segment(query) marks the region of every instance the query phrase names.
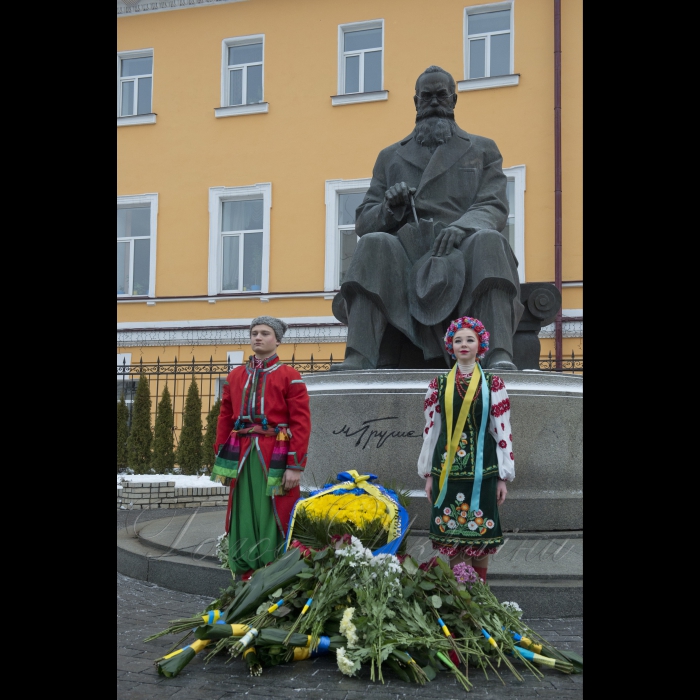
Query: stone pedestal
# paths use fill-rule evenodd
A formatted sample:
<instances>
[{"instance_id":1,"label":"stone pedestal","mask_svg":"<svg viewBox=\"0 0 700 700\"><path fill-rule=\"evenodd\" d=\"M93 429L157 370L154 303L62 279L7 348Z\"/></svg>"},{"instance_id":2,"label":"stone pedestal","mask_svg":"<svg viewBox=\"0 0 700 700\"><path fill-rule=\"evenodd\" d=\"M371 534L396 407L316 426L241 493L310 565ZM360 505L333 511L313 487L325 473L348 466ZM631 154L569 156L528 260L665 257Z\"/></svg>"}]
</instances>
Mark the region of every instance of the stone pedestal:
<instances>
[{"instance_id":1,"label":"stone pedestal","mask_svg":"<svg viewBox=\"0 0 700 700\"><path fill-rule=\"evenodd\" d=\"M423 403L428 384L436 374L436 370L367 370L350 372L316 373L304 376L310 396L312 427L308 463L303 483L308 486L322 485L329 477L348 469L377 474L384 485L396 485L413 491L409 510L415 530L428 530L430 509L423 494L424 480L417 475L416 465L423 437ZM504 530L537 531L582 530L582 417L583 377L535 371L499 372L506 385L511 401L511 414L515 451L516 479L509 487L509 496L501 511Z\"/></svg>"}]
</instances>

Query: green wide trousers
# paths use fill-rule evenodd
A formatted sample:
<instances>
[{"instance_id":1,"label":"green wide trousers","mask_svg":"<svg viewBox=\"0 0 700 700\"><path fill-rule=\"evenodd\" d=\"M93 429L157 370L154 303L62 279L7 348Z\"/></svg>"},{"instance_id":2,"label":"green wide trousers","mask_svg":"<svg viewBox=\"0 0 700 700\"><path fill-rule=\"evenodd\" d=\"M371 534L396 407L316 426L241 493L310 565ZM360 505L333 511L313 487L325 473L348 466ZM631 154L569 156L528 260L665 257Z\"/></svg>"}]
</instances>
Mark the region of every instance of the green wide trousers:
<instances>
[{"instance_id":1,"label":"green wide trousers","mask_svg":"<svg viewBox=\"0 0 700 700\"><path fill-rule=\"evenodd\" d=\"M238 476L234 489L229 539L229 566L234 573L244 573L264 567L276 559L284 542L276 523L271 496L266 496L267 478L256 449L252 448Z\"/></svg>"}]
</instances>

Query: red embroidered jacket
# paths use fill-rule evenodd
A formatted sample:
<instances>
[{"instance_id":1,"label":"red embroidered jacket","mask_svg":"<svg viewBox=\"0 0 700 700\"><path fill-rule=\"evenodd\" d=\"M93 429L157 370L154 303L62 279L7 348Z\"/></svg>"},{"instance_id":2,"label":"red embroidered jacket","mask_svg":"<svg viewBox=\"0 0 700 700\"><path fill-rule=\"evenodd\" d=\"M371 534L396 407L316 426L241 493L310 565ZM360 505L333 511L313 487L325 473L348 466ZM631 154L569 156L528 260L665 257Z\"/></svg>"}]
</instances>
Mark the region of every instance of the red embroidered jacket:
<instances>
[{"instance_id":1,"label":"red embroidered jacket","mask_svg":"<svg viewBox=\"0 0 700 700\"><path fill-rule=\"evenodd\" d=\"M218 419L215 452L226 442L238 422L238 429L255 424L271 428L288 428L290 443L286 467L301 470L306 466L308 444L311 425L308 393L304 381L297 370L279 362L279 358L275 355L261 363L252 361L233 370L228 376L224 386L220 414ZM266 464L270 464L275 440L263 439L259 443ZM254 364L262 365L254 370Z\"/></svg>"}]
</instances>

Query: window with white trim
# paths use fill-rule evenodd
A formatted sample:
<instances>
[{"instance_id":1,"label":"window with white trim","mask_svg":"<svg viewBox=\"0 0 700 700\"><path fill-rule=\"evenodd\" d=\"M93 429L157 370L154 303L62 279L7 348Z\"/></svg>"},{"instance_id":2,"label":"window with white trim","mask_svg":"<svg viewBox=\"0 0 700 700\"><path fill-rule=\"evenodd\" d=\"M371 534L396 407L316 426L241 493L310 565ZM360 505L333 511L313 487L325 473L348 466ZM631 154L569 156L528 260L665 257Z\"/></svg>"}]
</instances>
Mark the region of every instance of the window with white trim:
<instances>
[{"instance_id":1,"label":"window with white trim","mask_svg":"<svg viewBox=\"0 0 700 700\"><path fill-rule=\"evenodd\" d=\"M245 363L244 351L227 351L227 371L229 372L241 365ZM223 395L223 390L226 377L219 377L216 379L215 392L215 400L220 399Z\"/></svg>"},{"instance_id":2,"label":"window with white trim","mask_svg":"<svg viewBox=\"0 0 700 700\"><path fill-rule=\"evenodd\" d=\"M244 363L244 351L227 351L227 363L230 371L236 367Z\"/></svg>"},{"instance_id":3,"label":"window with white trim","mask_svg":"<svg viewBox=\"0 0 700 700\"><path fill-rule=\"evenodd\" d=\"M133 403L137 382L130 378L131 353L117 353L117 403L121 402L120 401L123 394L129 411L128 424L131 425L131 405Z\"/></svg>"},{"instance_id":4,"label":"window with white trim","mask_svg":"<svg viewBox=\"0 0 700 700\"><path fill-rule=\"evenodd\" d=\"M123 52L118 54L118 117L132 117L140 115L152 115L153 58L153 50L139 51Z\"/></svg>"},{"instance_id":5,"label":"window with white trim","mask_svg":"<svg viewBox=\"0 0 700 700\"><path fill-rule=\"evenodd\" d=\"M326 182L326 264L324 286L324 291L331 291L339 289L344 279L353 256L359 239L355 232L355 215L357 207L361 204L370 185L370 178L353 180L335 180Z\"/></svg>"},{"instance_id":6,"label":"window with white trim","mask_svg":"<svg viewBox=\"0 0 700 700\"><path fill-rule=\"evenodd\" d=\"M155 296L155 254L157 211L157 194L148 194L144 195L117 197L117 297L138 296Z\"/></svg>"},{"instance_id":7,"label":"window with white trim","mask_svg":"<svg viewBox=\"0 0 700 700\"><path fill-rule=\"evenodd\" d=\"M513 12L512 1L465 8L465 79L470 80L512 75L514 71L513 50Z\"/></svg>"},{"instance_id":8,"label":"window with white trim","mask_svg":"<svg viewBox=\"0 0 700 700\"><path fill-rule=\"evenodd\" d=\"M508 238L511 247L519 264L518 269L520 282L525 282L525 248L524 244L525 230L524 202L526 185L526 165L521 165L502 169L507 178L507 196L509 208L509 214L506 226L502 233Z\"/></svg>"},{"instance_id":9,"label":"window with white trim","mask_svg":"<svg viewBox=\"0 0 700 700\"><path fill-rule=\"evenodd\" d=\"M247 37L225 40L226 58L226 97L225 106L233 106L249 104L263 103L263 37Z\"/></svg>"},{"instance_id":10,"label":"window with white trim","mask_svg":"<svg viewBox=\"0 0 700 700\"><path fill-rule=\"evenodd\" d=\"M132 353L117 353L117 378L127 376L127 378L130 373L131 359Z\"/></svg>"},{"instance_id":11,"label":"window with white trim","mask_svg":"<svg viewBox=\"0 0 700 700\"><path fill-rule=\"evenodd\" d=\"M263 293L268 292L269 266L269 238L271 195L271 183L263 183L249 187L229 188L210 188L210 243L209 294L246 292Z\"/></svg>"},{"instance_id":12,"label":"window with white trim","mask_svg":"<svg viewBox=\"0 0 700 700\"><path fill-rule=\"evenodd\" d=\"M340 63L338 80L339 86L338 92L342 95L348 95L356 93L378 92L384 89L384 20L373 20L372 21L340 25L339 42Z\"/></svg>"}]
</instances>

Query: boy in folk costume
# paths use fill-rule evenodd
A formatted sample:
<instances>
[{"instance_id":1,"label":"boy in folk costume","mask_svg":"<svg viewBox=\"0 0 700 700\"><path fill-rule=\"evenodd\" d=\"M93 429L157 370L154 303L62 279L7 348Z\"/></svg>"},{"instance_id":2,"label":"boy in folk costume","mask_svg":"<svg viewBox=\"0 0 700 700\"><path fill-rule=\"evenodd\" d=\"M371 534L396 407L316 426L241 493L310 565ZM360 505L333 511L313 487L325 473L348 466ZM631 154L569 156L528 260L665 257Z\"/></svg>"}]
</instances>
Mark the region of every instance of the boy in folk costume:
<instances>
[{"instance_id":1,"label":"boy in folk costume","mask_svg":"<svg viewBox=\"0 0 700 700\"><path fill-rule=\"evenodd\" d=\"M262 315L252 321L250 331L253 354L245 366L238 367L229 374L224 385L215 449L217 453L212 479L231 487L226 518L226 531L229 535L229 566L234 573L247 574L272 562L277 556L286 536L291 510L300 493L299 485L301 473L306 465L308 443L311 425L308 393L301 375L293 368L280 362L276 352L288 327L282 320Z\"/></svg>"}]
</instances>

